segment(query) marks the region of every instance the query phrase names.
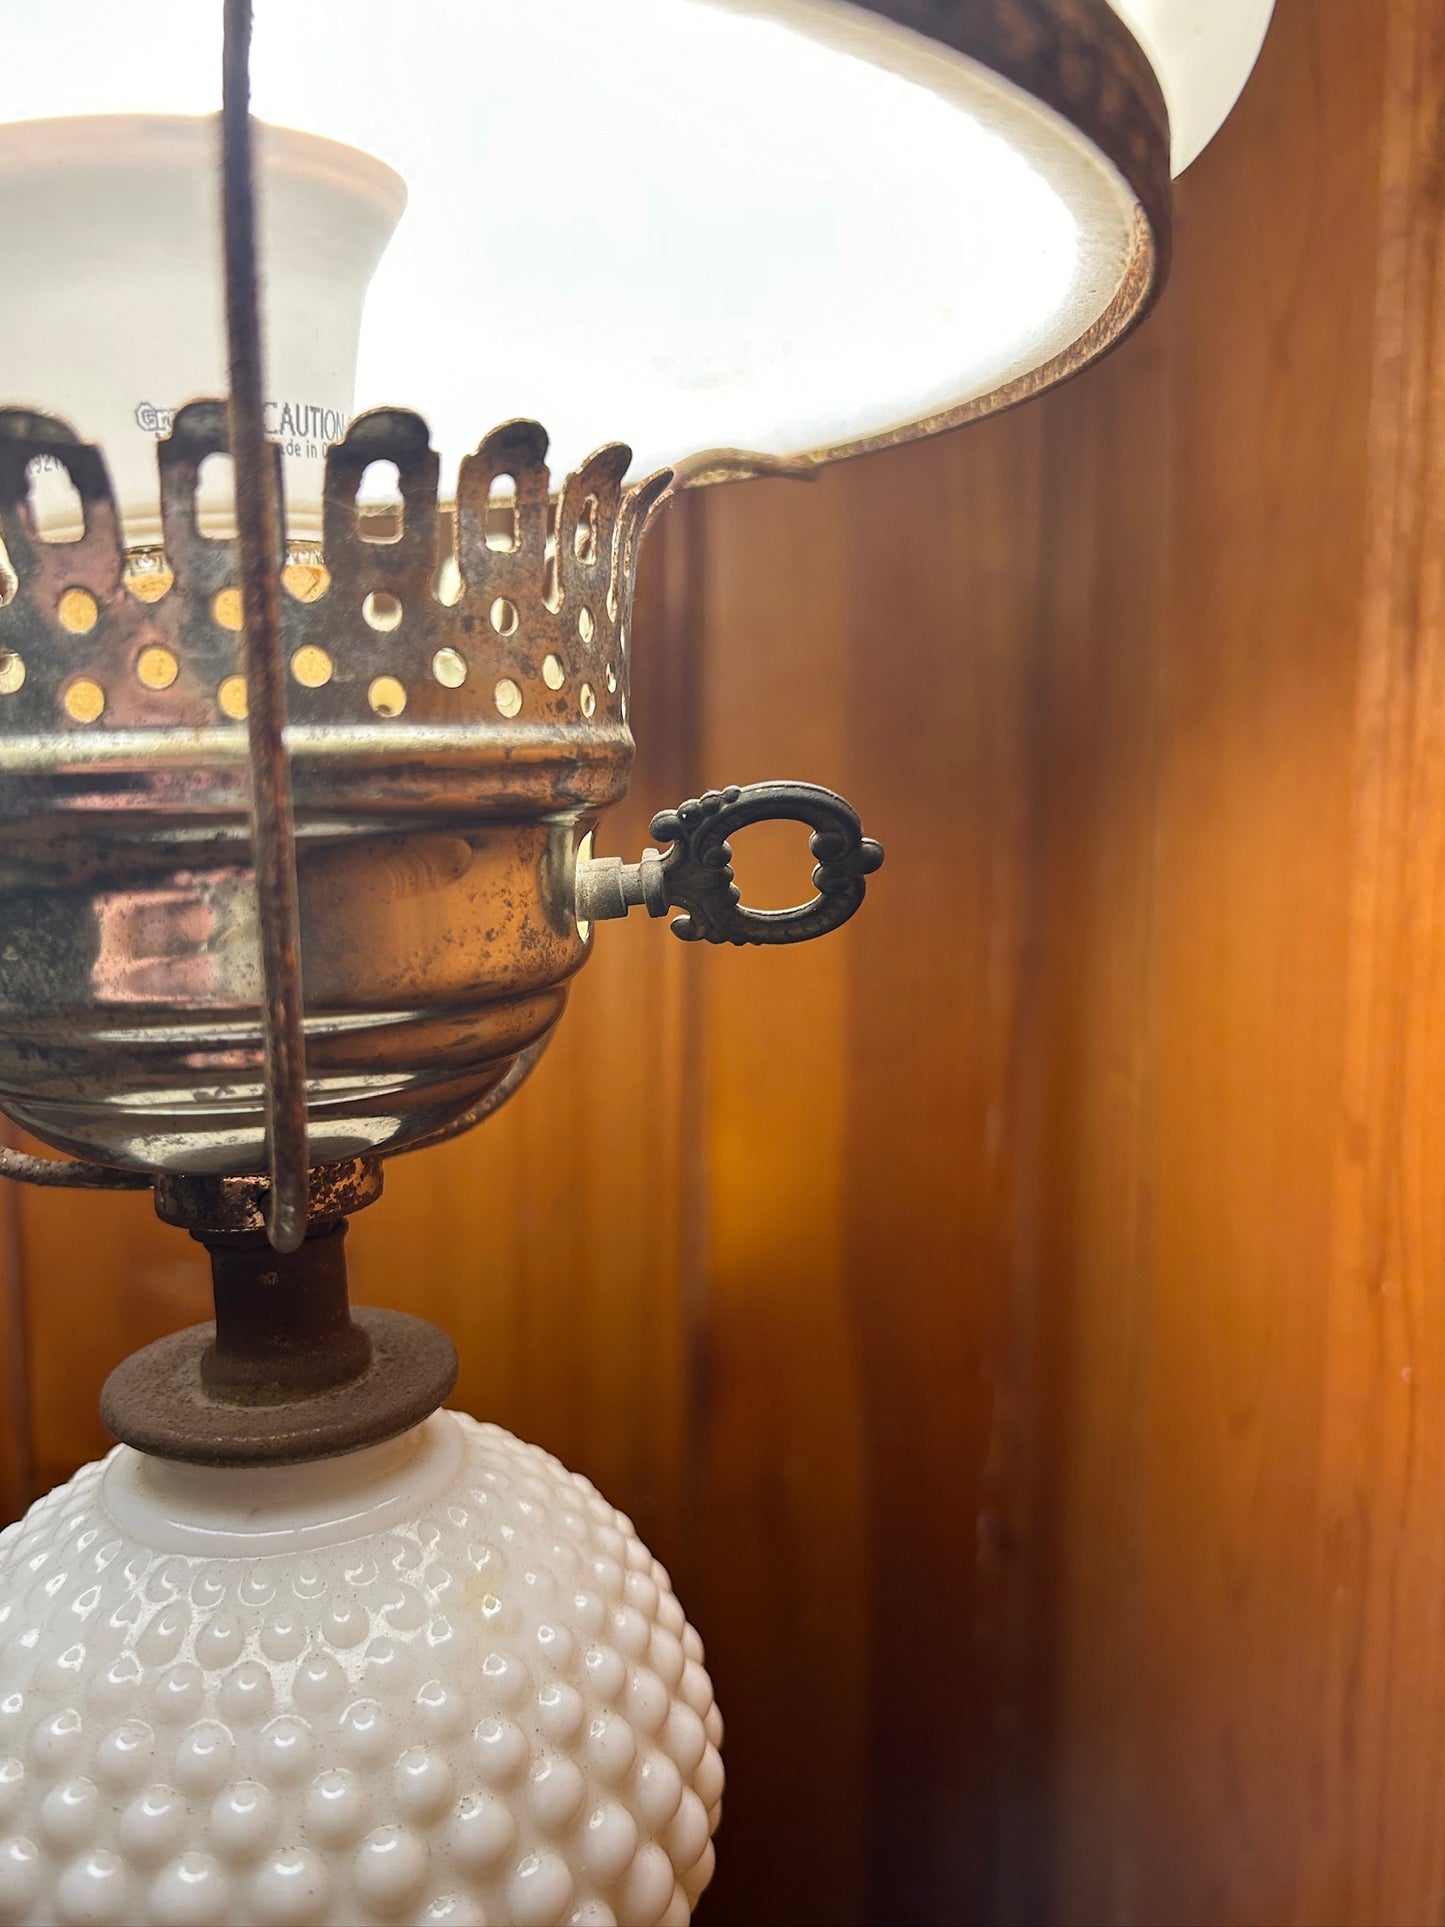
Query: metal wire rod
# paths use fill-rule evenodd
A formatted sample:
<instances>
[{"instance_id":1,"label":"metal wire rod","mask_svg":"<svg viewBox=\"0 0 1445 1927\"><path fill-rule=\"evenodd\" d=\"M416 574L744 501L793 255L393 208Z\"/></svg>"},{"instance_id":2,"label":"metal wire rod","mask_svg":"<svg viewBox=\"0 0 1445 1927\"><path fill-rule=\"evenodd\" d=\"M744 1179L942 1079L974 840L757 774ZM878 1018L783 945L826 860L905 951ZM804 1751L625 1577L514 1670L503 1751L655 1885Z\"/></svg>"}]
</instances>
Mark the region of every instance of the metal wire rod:
<instances>
[{"instance_id":1,"label":"metal wire rod","mask_svg":"<svg viewBox=\"0 0 1445 1927\"><path fill-rule=\"evenodd\" d=\"M280 572L283 550L275 454L263 427L264 367L258 282L249 69L252 17L251 0L224 0L222 172L227 331L230 378L229 411L244 622L242 642L247 694L252 848L263 956L267 1145L272 1190L267 1227L272 1246L284 1253L298 1248L306 1233L308 1146L305 1051L293 802L284 740L285 690L280 638Z\"/></svg>"}]
</instances>

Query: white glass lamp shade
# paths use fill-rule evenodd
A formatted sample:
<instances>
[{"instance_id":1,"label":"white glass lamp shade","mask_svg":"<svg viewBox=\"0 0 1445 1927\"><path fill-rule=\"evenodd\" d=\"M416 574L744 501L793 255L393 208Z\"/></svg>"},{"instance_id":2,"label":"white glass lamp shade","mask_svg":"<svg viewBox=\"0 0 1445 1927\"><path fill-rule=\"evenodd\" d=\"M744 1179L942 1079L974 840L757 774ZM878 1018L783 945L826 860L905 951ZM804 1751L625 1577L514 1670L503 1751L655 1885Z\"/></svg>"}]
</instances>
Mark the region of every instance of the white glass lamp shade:
<instances>
[{"instance_id":1,"label":"white glass lamp shade","mask_svg":"<svg viewBox=\"0 0 1445 1927\"><path fill-rule=\"evenodd\" d=\"M1210 141L1235 104L1259 56L1273 12L1274 0L1109 0L1147 53L1159 79L1169 113L1172 172L1181 174Z\"/></svg>"},{"instance_id":2,"label":"white glass lamp shade","mask_svg":"<svg viewBox=\"0 0 1445 1927\"><path fill-rule=\"evenodd\" d=\"M1227 110L1258 50L1265 0L958 0L954 8L913 0L563 0L415 0L400 31L394 0L257 0L252 99L259 116L378 154L406 180L410 203L368 301L360 354L357 405L407 403L430 421L447 489L458 459L493 422L526 415L549 426L555 473L620 435L634 446L637 472L715 447L779 458L836 455L929 431L1018 399L1090 360L1139 317L1162 277L1168 245L1169 99L1177 165L1194 154ZM220 7L209 0L69 0L52 7L0 0L0 120L85 112L210 113L218 107Z\"/></svg>"},{"instance_id":3,"label":"white glass lamp shade","mask_svg":"<svg viewBox=\"0 0 1445 1927\"><path fill-rule=\"evenodd\" d=\"M721 1725L699 1644L659 1566L622 1516L548 1454L468 1418L443 1412L392 1443L321 1464L258 1472L178 1467L120 1448L45 1498L0 1538L0 1922L343 1924L399 1921L522 1927L544 1923L683 1924L710 1875L722 1792Z\"/></svg>"},{"instance_id":4,"label":"white glass lamp shade","mask_svg":"<svg viewBox=\"0 0 1445 1927\"><path fill-rule=\"evenodd\" d=\"M0 384L6 401L56 412L105 451L129 544L160 542L155 445L183 401L227 392L217 131L214 119L122 115L50 119L0 126L0 253L7 293L0 305ZM325 446L341 437L353 412L357 348L365 290L405 203L405 185L383 162L314 135L265 126L257 145L260 263L267 291L268 430L282 448L291 535L319 540ZM53 540L79 536L81 520L73 497L41 474L31 494L40 529ZM221 486L199 518L207 535L229 531L228 487Z\"/></svg>"}]
</instances>

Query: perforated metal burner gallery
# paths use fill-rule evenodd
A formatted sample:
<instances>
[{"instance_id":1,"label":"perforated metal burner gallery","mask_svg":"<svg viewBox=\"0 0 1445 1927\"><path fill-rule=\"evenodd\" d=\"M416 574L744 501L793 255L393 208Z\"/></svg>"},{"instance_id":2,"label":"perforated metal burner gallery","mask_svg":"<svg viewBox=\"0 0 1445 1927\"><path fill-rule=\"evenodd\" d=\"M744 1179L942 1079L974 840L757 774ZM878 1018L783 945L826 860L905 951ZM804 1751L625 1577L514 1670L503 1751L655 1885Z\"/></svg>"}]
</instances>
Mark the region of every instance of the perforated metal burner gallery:
<instances>
[{"instance_id":1,"label":"perforated metal burner gallery","mask_svg":"<svg viewBox=\"0 0 1445 1927\"><path fill-rule=\"evenodd\" d=\"M819 788L774 784L717 793L658 817L653 830L671 846L633 866L580 854L605 809L623 795L634 748L628 725L629 631L639 537L671 474L624 489L627 449L604 448L550 497L544 430L529 421L501 426L463 464L454 510L438 513L436 457L420 418L396 409L361 416L327 456L322 553L302 566L276 553L302 975L308 1164L361 1171L375 1158L465 1130L516 1088L547 1042L598 919L676 907L679 935L744 944L798 941L849 917L881 855L844 802ZM242 640L239 544L198 532L196 482L206 458L230 450L224 406L202 401L181 408L158 453L164 568L128 563L102 457L52 417L0 412L0 527L16 586L0 612L0 883L8 909L0 975L0 1100L13 1117L66 1153L162 1179L167 1213L213 1236L226 1228L226 1209L195 1204L236 1190L186 1179L261 1179L268 1174L264 976L248 793L247 662ZM769 815L812 824L818 896L795 913L744 910L728 869L728 832ZM186 1358L195 1430L210 1457L298 1442L256 1398L271 1378L226 1381L189 1370L210 1342L192 1339L164 1355ZM39 540L30 511L30 477L37 459L63 467L84 504L84 536L71 544ZM176 1451L184 1441L150 1418L159 1382L153 1360L124 1374L106 1409L123 1435ZM361 1380L382 1378L398 1424L418 1416L353 1339L332 1360L350 1387L314 1441L335 1448L341 1407L359 1410ZM358 510L358 483L376 460L396 463L403 506L394 526ZM295 1308L277 1327L278 1367L296 1377ZM245 1306L233 1251L220 1314ZM312 1275L324 1245L316 1237L287 1273ZM217 1432L216 1398L236 1405Z\"/></svg>"}]
</instances>

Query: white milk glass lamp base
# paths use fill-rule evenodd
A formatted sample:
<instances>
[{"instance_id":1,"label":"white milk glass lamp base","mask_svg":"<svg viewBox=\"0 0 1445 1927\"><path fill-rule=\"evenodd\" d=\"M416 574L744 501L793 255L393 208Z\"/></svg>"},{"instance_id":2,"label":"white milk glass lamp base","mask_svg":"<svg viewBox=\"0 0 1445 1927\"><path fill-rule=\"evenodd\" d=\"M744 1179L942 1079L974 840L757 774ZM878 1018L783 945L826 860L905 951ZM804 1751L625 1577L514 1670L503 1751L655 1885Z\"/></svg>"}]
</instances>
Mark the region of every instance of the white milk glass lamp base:
<instances>
[{"instance_id":1,"label":"white milk glass lamp base","mask_svg":"<svg viewBox=\"0 0 1445 1927\"><path fill-rule=\"evenodd\" d=\"M53 1492L0 1536L0 1923L492 1923L684 1923L711 1874L722 1790L721 1723L698 1641L660 1565L587 1481L496 1427L445 1411L391 1443L313 1466L226 1472L168 1464L120 1447Z\"/></svg>"}]
</instances>

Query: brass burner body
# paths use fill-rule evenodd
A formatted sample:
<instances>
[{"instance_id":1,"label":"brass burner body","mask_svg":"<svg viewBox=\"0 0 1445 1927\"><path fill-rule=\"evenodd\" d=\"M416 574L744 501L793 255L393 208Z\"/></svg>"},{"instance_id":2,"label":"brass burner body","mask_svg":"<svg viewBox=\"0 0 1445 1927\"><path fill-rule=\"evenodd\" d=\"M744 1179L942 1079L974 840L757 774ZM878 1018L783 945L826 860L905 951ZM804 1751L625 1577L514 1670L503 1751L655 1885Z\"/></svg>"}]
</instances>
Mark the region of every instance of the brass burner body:
<instances>
[{"instance_id":1,"label":"brass burner body","mask_svg":"<svg viewBox=\"0 0 1445 1927\"><path fill-rule=\"evenodd\" d=\"M669 475L624 490L627 449L604 448L550 498L543 429L526 421L499 427L462 466L454 515L437 507L437 458L417 415L385 409L360 417L326 460L324 564L282 597L289 755L296 813L311 1161L318 1164L402 1148L466 1116L556 1024L588 946L573 909L577 844L625 789L634 746L628 725L628 630L640 530ZM59 1150L136 1170L241 1175L266 1171L262 986L250 838L236 544L199 535L194 507L201 464L228 448L224 407L204 401L182 408L158 455L168 588L129 571L103 457L52 416L0 411L0 531L16 583L0 615L0 1107ZM29 464L59 462L82 497L86 533L75 544L40 541L29 513ZM386 540L357 506L363 475L373 461L396 464L403 509Z\"/></svg>"}]
</instances>

